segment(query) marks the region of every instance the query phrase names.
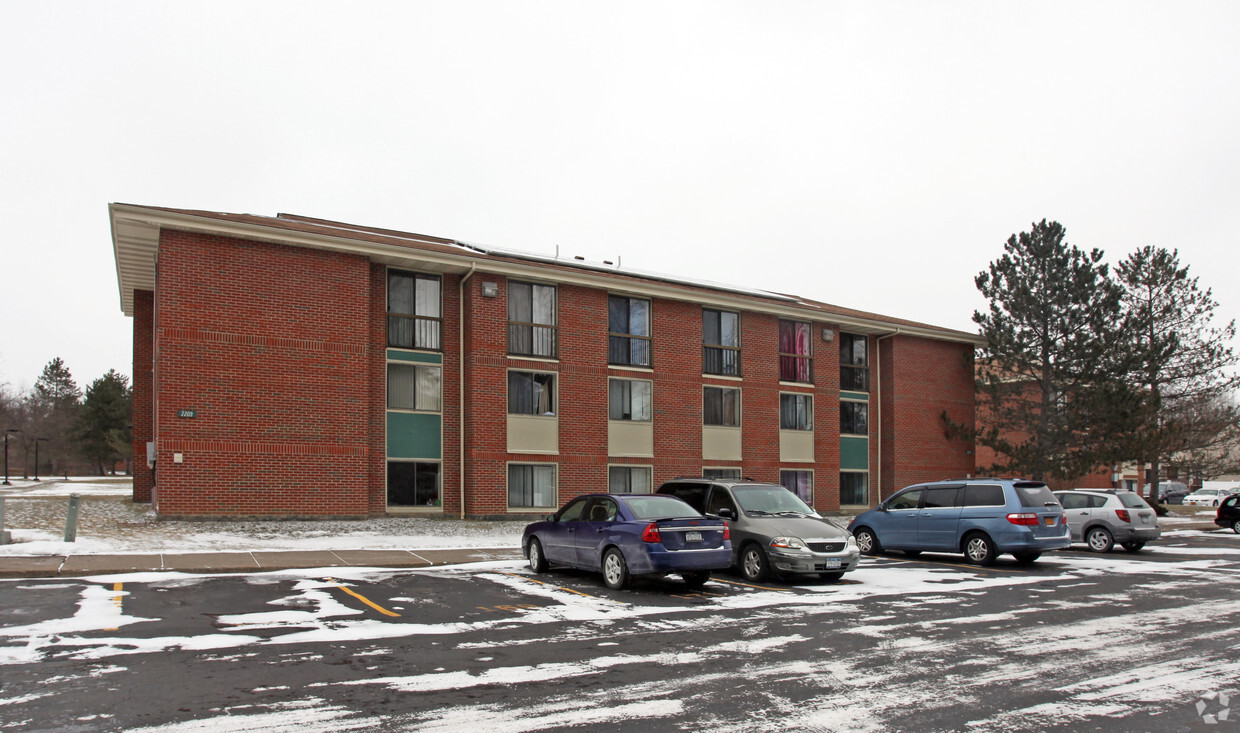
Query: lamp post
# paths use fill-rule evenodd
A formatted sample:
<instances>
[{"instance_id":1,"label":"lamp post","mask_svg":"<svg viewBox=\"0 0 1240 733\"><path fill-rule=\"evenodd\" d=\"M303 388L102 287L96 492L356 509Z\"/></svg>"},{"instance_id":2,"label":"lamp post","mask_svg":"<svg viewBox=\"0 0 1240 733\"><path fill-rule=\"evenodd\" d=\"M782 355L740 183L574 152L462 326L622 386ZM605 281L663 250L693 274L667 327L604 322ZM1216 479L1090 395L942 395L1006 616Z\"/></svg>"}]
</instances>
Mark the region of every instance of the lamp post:
<instances>
[{"instance_id":1,"label":"lamp post","mask_svg":"<svg viewBox=\"0 0 1240 733\"><path fill-rule=\"evenodd\" d=\"M7 486L11 486L11 482L9 480L8 445L9 433L14 433L21 432L20 429L10 428L4 432L4 479L1 485Z\"/></svg>"},{"instance_id":2,"label":"lamp post","mask_svg":"<svg viewBox=\"0 0 1240 733\"><path fill-rule=\"evenodd\" d=\"M51 439L44 437L37 437L35 440L35 459L34 474L33 480L38 482L39 454L39 442L47 442Z\"/></svg>"}]
</instances>

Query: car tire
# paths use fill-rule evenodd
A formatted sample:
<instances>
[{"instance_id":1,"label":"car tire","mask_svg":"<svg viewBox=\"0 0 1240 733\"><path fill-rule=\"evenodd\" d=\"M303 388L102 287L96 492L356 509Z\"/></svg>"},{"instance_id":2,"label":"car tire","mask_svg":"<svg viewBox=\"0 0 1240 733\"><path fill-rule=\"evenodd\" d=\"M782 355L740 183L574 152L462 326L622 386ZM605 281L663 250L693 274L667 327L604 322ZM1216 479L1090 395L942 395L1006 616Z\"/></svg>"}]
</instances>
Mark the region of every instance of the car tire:
<instances>
[{"instance_id":1,"label":"car tire","mask_svg":"<svg viewBox=\"0 0 1240 733\"><path fill-rule=\"evenodd\" d=\"M993 542L989 536L981 532L975 532L966 536L964 540L964 549L965 555L969 562L984 566L994 565L997 555L996 549Z\"/></svg>"},{"instance_id":2,"label":"car tire","mask_svg":"<svg viewBox=\"0 0 1240 733\"><path fill-rule=\"evenodd\" d=\"M1146 542L1130 542L1122 544L1124 550L1130 553L1134 553L1138 552L1144 548Z\"/></svg>"},{"instance_id":3,"label":"car tire","mask_svg":"<svg viewBox=\"0 0 1240 733\"><path fill-rule=\"evenodd\" d=\"M536 538L531 538L527 547L527 552L529 568L535 573L544 573L548 568L548 564L543 553L540 541Z\"/></svg>"},{"instance_id":4,"label":"car tire","mask_svg":"<svg viewBox=\"0 0 1240 733\"><path fill-rule=\"evenodd\" d=\"M819 578L825 582L838 582L843 576L845 571L840 571L836 572L825 572L819 573Z\"/></svg>"},{"instance_id":5,"label":"car tire","mask_svg":"<svg viewBox=\"0 0 1240 733\"><path fill-rule=\"evenodd\" d=\"M1085 540L1091 550L1095 552L1104 553L1109 552L1113 549L1114 543L1113 537L1109 530L1102 527L1094 527L1087 532L1085 536Z\"/></svg>"},{"instance_id":6,"label":"car tire","mask_svg":"<svg viewBox=\"0 0 1240 733\"><path fill-rule=\"evenodd\" d=\"M1040 551L1027 551L1025 552L1015 552L1013 555L1017 563L1024 565L1029 565L1036 561L1042 554Z\"/></svg>"},{"instance_id":7,"label":"car tire","mask_svg":"<svg viewBox=\"0 0 1240 733\"><path fill-rule=\"evenodd\" d=\"M1234 533L1240 534L1240 519L1236 519L1238 520L1234 520L1231 526Z\"/></svg>"},{"instance_id":8,"label":"car tire","mask_svg":"<svg viewBox=\"0 0 1240 733\"><path fill-rule=\"evenodd\" d=\"M882 546L874 531L867 527L861 527L853 533L862 554L871 555L877 555L883 552Z\"/></svg>"},{"instance_id":9,"label":"car tire","mask_svg":"<svg viewBox=\"0 0 1240 733\"><path fill-rule=\"evenodd\" d=\"M704 586L709 580L711 576L710 571L687 571L681 573L682 579L688 587L696 589Z\"/></svg>"},{"instance_id":10,"label":"car tire","mask_svg":"<svg viewBox=\"0 0 1240 733\"><path fill-rule=\"evenodd\" d=\"M605 551L602 560L602 571L604 583L609 589L616 590L622 589L628 584L630 576L622 553L618 548L612 547Z\"/></svg>"},{"instance_id":11,"label":"car tire","mask_svg":"<svg viewBox=\"0 0 1240 733\"><path fill-rule=\"evenodd\" d=\"M758 545L754 543L749 543L741 551L739 567L742 577L751 582L760 582L766 580L770 573L769 563L765 551Z\"/></svg>"}]
</instances>

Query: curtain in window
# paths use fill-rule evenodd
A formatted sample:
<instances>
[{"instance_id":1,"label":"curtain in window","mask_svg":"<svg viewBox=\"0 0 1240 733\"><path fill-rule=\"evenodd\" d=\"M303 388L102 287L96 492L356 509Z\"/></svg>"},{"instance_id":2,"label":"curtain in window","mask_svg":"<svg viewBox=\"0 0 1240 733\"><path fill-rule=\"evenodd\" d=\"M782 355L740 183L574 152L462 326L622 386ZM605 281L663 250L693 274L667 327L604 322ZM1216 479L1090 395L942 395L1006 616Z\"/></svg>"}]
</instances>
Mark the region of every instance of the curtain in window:
<instances>
[{"instance_id":1,"label":"curtain in window","mask_svg":"<svg viewBox=\"0 0 1240 733\"><path fill-rule=\"evenodd\" d=\"M532 319L533 323L552 325L556 324L555 315L555 287L535 285L532 288ZM536 326L532 330L533 353L542 356L554 356L556 352L555 336L556 332L554 328L545 328Z\"/></svg>"},{"instance_id":2,"label":"curtain in window","mask_svg":"<svg viewBox=\"0 0 1240 733\"><path fill-rule=\"evenodd\" d=\"M782 394L780 398L780 428L786 430L813 430L812 404L812 397L805 395Z\"/></svg>"},{"instance_id":3,"label":"curtain in window","mask_svg":"<svg viewBox=\"0 0 1240 733\"><path fill-rule=\"evenodd\" d=\"M389 271L388 280L388 312L409 315L414 315L414 278Z\"/></svg>"},{"instance_id":4,"label":"curtain in window","mask_svg":"<svg viewBox=\"0 0 1240 733\"><path fill-rule=\"evenodd\" d=\"M425 367L417 367L417 385L416 409L431 411L441 411L442 377L442 372L441 368Z\"/></svg>"},{"instance_id":5,"label":"curtain in window","mask_svg":"<svg viewBox=\"0 0 1240 733\"><path fill-rule=\"evenodd\" d=\"M554 375L548 374L534 374L532 382L533 395L532 400L534 414L543 415L554 415Z\"/></svg>"},{"instance_id":6,"label":"curtain in window","mask_svg":"<svg viewBox=\"0 0 1240 733\"><path fill-rule=\"evenodd\" d=\"M869 504L868 489L868 473L842 472L840 476L840 504L865 505Z\"/></svg>"},{"instance_id":7,"label":"curtain in window","mask_svg":"<svg viewBox=\"0 0 1240 733\"><path fill-rule=\"evenodd\" d=\"M393 364L388 364L388 398L387 405L389 409L417 409L418 378L417 369L413 365Z\"/></svg>"},{"instance_id":8,"label":"curtain in window","mask_svg":"<svg viewBox=\"0 0 1240 733\"><path fill-rule=\"evenodd\" d=\"M509 465L508 504L513 507L550 507L555 505L555 467L538 465Z\"/></svg>"},{"instance_id":9,"label":"curtain in window","mask_svg":"<svg viewBox=\"0 0 1240 733\"><path fill-rule=\"evenodd\" d=\"M781 471L780 476L782 485L786 488L791 491L812 507L812 476L811 472L805 471Z\"/></svg>"},{"instance_id":10,"label":"curtain in window","mask_svg":"<svg viewBox=\"0 0 1240 733\"><path fill-rule=\"evenodd\" d=\"M524 372L508 372L508 413L513 414L534 414L532 379L532 374Z\"/></svg>"}]
</instances>

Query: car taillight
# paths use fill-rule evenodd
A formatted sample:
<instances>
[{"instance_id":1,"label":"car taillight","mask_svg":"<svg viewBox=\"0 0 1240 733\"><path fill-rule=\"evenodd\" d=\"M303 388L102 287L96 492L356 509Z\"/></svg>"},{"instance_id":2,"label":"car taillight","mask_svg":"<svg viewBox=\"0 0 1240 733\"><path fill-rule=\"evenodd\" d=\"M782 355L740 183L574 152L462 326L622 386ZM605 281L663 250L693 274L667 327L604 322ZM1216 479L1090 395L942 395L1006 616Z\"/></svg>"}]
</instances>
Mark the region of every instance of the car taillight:
<instances>
[{"instance_id":1,"label":"car taillight","mask_svg":"<svg viewBox=\"0 0 1240 733\"><path fill-rule=\"evenodd\" d=\"M1123 522L1130 522L1130 517L1129 512L1125 509L1120 509L1116 510L1116 514L1119 520Z\"/></svg>"},{"instance_id":2,"label":"car taillight","mask_svg":"<svg viewBox=\"0 0 1240 733\"><path fill-rule=\"evenodd\" d=\"M723 528L723 541L730 541L730 530L729 526L725 524Z\"/></svg>"},{"instance_id":3,"label":"car taillight","mask_svg":"<svg viewBox=\"0 0 1240 733\"><path fill-rule=\"evenodd\" d=\"M1038 525L1039 521L1038 515L1034 513L1014 513L1007 515L1007 519L1011 524L1026 526L1034 526Z\"/></svg>"},{"instance_id":4,"label":"car taillight","mask_svg":"<svg viewBox=\"0 0 1240 733\"><path fill-rule=\"evenodd\" d=\"M661 543L661 535L657 523L650 523L644 528L642 535L642 541L650 543Z\"/></svg>"}]
</instances>

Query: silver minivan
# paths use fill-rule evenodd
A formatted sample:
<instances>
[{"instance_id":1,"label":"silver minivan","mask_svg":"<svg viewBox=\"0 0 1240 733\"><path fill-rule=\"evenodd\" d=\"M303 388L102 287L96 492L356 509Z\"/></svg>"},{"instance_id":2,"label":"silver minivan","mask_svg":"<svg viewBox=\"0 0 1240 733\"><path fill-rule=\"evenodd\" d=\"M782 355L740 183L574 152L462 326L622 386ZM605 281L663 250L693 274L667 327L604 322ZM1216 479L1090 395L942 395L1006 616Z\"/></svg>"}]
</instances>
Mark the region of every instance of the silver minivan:
<instances>
[{"instance_id":1,"label":"silver minivan","mask_svg":"<svg viewBox=\"0 0 1240 733\"><path fill-rule=\"evenodd\" d=\"M1063 508L1073 541L1086 543L1094 552L1109 552L1117 543L1129 552L1139 552L1147 542L1160 538L1161 532L1154 510L1133 491L1095 490L1072 490L1053 492Z\"/></svg>"},{"instance_id":2,"label":"silver minivan","mask_svg":"<svg viewBox=\"0 0 1240 733\"><path fill-rule=\"evenodd\" d=\"M749 582L759 582L772 575L814 574L827 581L835 581L858 566L860 554L856 541L852 535L816 512L794 493L782 485L762 483L741 479L720 479L691 477L674 479L661 485L657 493L675 496L709 517L723 518L729 525L736 569Z\"/></svg>"}]
</instances>

